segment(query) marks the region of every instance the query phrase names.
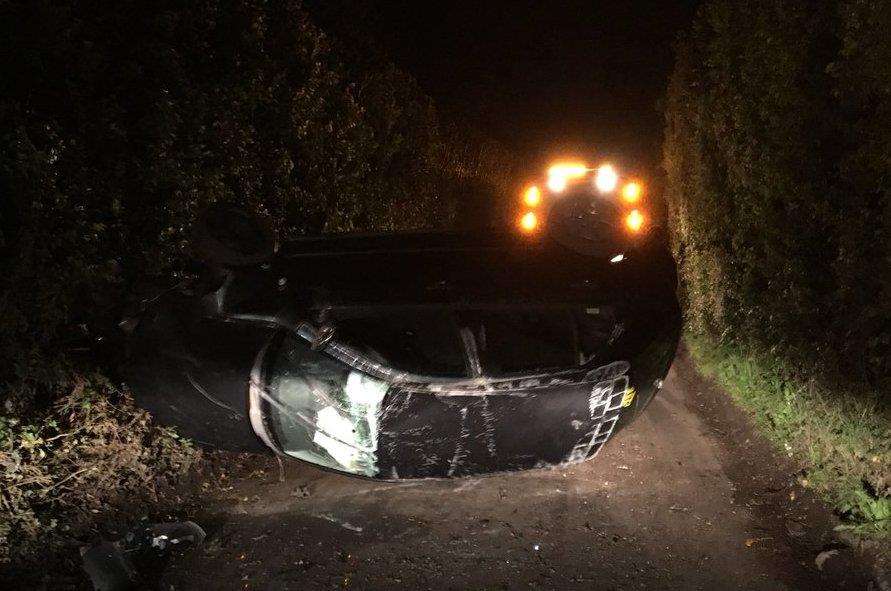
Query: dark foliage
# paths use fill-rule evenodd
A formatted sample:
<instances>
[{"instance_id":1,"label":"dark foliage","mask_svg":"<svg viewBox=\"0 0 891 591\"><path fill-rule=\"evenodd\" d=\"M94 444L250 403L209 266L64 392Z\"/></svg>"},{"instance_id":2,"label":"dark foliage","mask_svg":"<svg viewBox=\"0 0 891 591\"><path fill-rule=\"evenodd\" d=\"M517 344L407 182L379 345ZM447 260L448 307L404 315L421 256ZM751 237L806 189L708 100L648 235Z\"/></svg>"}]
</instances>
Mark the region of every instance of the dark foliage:
<instances>
[{"instance_id":1,"label":"dark foliage","mask_svg":"<svg viewBox=\"0 0 891 591\"><path fill-rule=\"evenodd\" d=\"M432 103L411 78L378 55L373 61L334 43L308 17L297 0L204 0L197 2L0 1L0 376L0 559L43 578L51 571L77 572L76 547L95 538L95 524L123 506L124 519L158 507L157 483L175 483L201 456L171 430L155 427L121 390L93 370L91 359L76 359L72 352L83 345L77 325L101 326L125 300L139 297L143 285L173 284L187 268L190 230L197 215L212 203L230 204L268 219L283 239L305 233L440 227L456 223L460 211L466 223L479 223L481 204L508 203L510 164L501 148L459 126L441 123Z\"/></svg>"},{"instance_id":2,"label":"dark foliage","mask_svg":"<svg viewBox=\"0 0 891 591\"><path fill-rule=\"evenodd\" d=\"M67 378L65 347L69 327L137 288L141 278L172 275L182 263L188 231L197 213L210 203L227 202L269 216L283 238L307 232L404 229L452 224L465 198L500 200L509 189L504 156L496 147L440 123L433 105L411 78L383 60L350 67L295 0L206 0L198 2L90 2L40 1L0 3L0 200L0 246L4 263L0 286L0 384L28 399Z\"/></svg>"},{"instance_id":3,"label":"dark foliage","mask_svg":"<svg viewBox=\"0 0 891 591\"><path fill-rule=\"evenodd\" d=\"M687 316L695 328L791 364L808 376L817 376L848 391L865 389L887 393L891 376L891 66L891 4L877 0L839 0L828 2L769 0L712 0L701 6L692 33L680 42L666 105L666 141L664 153L674 245L680 266Z\"/></svg>"}]
</instances>

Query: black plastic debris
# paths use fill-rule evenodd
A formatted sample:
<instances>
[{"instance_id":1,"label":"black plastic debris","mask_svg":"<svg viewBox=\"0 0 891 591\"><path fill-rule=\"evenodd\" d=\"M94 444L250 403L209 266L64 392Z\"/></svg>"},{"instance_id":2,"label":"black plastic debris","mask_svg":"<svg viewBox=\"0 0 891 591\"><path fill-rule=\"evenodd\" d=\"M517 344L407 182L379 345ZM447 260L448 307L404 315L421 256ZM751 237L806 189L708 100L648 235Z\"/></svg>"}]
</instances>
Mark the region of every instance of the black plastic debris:
<instances>
[{"instance_id":1,"label":"black plastic debris","mask_svg":"<svg viewBox=\"0 0 891 591\"><path fill-rule=\"evenodd\" d=\"M134 588L139 582L138 573L119 542L101 542L82 551L83 567L89 576L96 591L116 591Z\"/></svg>"},{"instance_id":2,"label":"black plastic debris","mask_svg":"<svg viewBox=\"0 0 891 591\"><path fill-rule=\"evenodd\" d=\"M96 591L123 591L137 588L143 581L143 574L151 573L155 577L173 551L188 549L202 544L206 536L204 530L197 524L191 521L183 522L157 523L139 526L130 531L121 539L114 541L104 541L82 551L83 567L89 576Z\"/></svg>"}]
</instances>

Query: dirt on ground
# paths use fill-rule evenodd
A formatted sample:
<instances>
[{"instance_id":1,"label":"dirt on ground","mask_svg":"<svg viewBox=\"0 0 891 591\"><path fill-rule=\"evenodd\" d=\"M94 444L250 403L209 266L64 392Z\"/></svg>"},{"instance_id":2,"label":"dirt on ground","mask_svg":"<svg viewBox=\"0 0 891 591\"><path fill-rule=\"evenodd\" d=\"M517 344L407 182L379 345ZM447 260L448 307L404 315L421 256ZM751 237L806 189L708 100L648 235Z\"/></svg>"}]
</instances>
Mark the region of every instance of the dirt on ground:
<instances>
[{"instance_id":1,"label":"dirt on ground","mask_svg":"<svg viewBox=\"0 0 891 591\"><path fill-rule=\"evenodd\" d=\"M700 379L682 350L659 396L633 425L616 435L594 460L566 469L550 469L478 478L381 484L331 473L297 462L280 463L269 457L239 456L218 464L214 490L208 490L207 503L191 516L209 532L204 546L173 560L157 581L162 589L633 589L878 589L864 565L834 535L835 518L798 483L798 468L753 431L749 420L723 393Z\"/></svg>"}]
</instances>

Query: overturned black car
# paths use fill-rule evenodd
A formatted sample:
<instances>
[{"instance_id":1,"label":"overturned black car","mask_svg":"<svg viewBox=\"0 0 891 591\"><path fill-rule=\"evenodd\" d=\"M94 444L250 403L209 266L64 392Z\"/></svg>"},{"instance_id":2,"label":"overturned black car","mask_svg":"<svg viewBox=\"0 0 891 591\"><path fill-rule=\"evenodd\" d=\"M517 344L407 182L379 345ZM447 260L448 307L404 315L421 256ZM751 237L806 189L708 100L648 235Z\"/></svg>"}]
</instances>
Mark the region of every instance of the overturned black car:
<instances>
[{"instance_id":1,"label":"overturned black car","mask_svg":"<svg viewBox=\"0 0 891 591\"><path fill-rule=\"evenodd\" d=\"M199 443L231 450L267 450L341 472L386 480L469 475L575 463L593 457L608 439L643 410L660 387L676 350L680 324L674 265L661 234L655 230L633 238L563 238L552 231L535 235L448 232L311 238L287 243L274 252L263 239L220 253L219 239L203 275L147 303L139 314L127 320L125 375L139 404ZM569 194L549 214L562 234L579 216ZM203 225L204 233L238 235L228 219Z\"/></svg>"}]
</instances>

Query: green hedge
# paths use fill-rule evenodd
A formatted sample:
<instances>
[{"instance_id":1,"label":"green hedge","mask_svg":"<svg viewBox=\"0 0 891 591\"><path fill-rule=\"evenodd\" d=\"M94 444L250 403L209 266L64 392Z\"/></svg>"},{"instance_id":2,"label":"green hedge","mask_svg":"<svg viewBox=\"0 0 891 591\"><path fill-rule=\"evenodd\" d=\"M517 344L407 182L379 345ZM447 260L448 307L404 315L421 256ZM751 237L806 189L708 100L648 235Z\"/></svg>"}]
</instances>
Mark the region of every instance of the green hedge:
<instances>
[{"instance_id":1,"label":"green hedge","mask_svg":"<svg viewBox=\"0 0 891 591\"><path fill-rule=\"evenodd\" d=\"M804 382L798 374L770 355L759 355L741 351L732 345L720 345L700 334L687 333L685 341L698 368L706 375L714 379L744 408L749 411L759 429L782 450L805 466L806 470L797 478L800 485L814 490L832 506L843 521L842 527L886 544L891 538L891 427L875 395L841 396L812 382Z\"/></svg>"},{"instance_id":2,"label":"green hedge","mask_svg":"<svg viewBox=\"0 0 891 591\"><path fill-rule=\"evenodd\" d=\"M182 264L184 243L195 214L211 202L230 202L270 216L284 238L308 232L433 227L451 224L465 203L482 193L491 201L506 201L510 186L506 153L462 130L441 124L433 104L409 76L384 61L355 68L344 63L329 38L313 24L297 0L258 0L182 2L89 2L36 0L3 3L0 9L0 196L0 247L4 262L0 285L0 384L21 393L23 385L35 392L64 378L67 371L59 352L70 326L127 292L144 277L171 274Z\"/></svg>"},{"instance_id":3,"label":"green hedge","mask_svg":"<svg viewBox=\"0 0 891 591\"><path fill-rule=\"evenodd\" d=\"M97 373L90 359L73 360L78 324L110 319L116 305L139 294L141 283L173 282L185 270L188 231L196 215L210 203L227 202L269 217L283 239L306 233L441 227L456 223L459 212L476 213L475 206L509 203L512 162L499 146L458 125L442 123L432 103L409 76L383 59L358 65L309 19L298 0L100 1L20 0L0 3L0 355L0 561L52 570L51 556L60 548L68 568L77 569L76 546L96 539L91 523L122 502L138 512L158 480L176 481L198 457L190 444L153 425L122 391Z\"/></svg>"},{"instance_id":4,"label":"green hedge","mask_svg":"<svg viewBox=\"0 0 891 591\"><path fill-rule=\"evenodd\" d=\"M816 3L803 0L709 0L700 7L691 33L680 40L666 103L666 138L664 149L669 212L688 320L695 329L759 353L767 353L805 373L841 387L837 391L867 389L888 394L891 377L891 123L891 4L878 0L838 0Z\"/></svg>"}]
</instances>

